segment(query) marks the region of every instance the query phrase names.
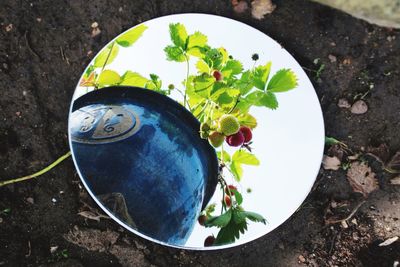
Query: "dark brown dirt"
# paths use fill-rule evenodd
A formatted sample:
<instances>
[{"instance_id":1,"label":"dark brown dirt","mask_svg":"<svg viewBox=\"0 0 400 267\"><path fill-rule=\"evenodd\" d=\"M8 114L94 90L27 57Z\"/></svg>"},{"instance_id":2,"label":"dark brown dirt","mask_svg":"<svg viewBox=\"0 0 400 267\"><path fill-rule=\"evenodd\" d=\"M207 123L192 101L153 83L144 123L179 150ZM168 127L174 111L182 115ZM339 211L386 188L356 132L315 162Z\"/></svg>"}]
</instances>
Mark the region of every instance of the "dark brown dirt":
<instances>
[{"instance_id":1,"label":"dark brown dirt","mask_svg":"<svg viewBox=\"0 0 400 267\"><path fill-rule=\"evenodd\" d=\"M40 169L68 151L67 136L67 120L70 101L77 81L85 66L103 45L120 32L140 22L163 15L188 12L211 13L240 20L264 32L282 44L306 69L316 88L324 114L327 134L343 141L355 152L367 147L386 143L392 155L400 149L400 85L398 80L400 63L400 31L373 26L335 10L307 1L274 1L278 8L263 20L255 20L247 13L240 15L234 14L230 1L138 1L107 1L103 0L43 1L2 0L0 4L0 180L28 174ZM324 220L328 208L335 201L335 208L329 208L333 215L346 217L363 196L353 192L347 180L345 170L321 171L313 190L297 213L272 233L246 245L216 252L193 252L166 248L141 239L123 230L115 223L106 219L99 221L87 220L76 214L81 210L86 197L85 192L79 188L79 180L70 159L38 179L0 188L0 230L0 266L263 266L393 266L395 261L400 261L400 241L384 247L377 245L388 238L400 235L400 187L388 184L393 175L383 172L379 162L366 157L379 180L380 190L371 193L365 203L348 222L347 228L340 224L325 227ZM110 230L118 236L115 244L99 241L105 247L99 251L81 242L71 243L64 237L77 229L84 234ZM351 103L363 96L370 109L364 115L355 115L337 106L338 99L345 98ZM95 38L90 37L91 25L95 20L100 26L101 34ZM325 67L319 76L315 72L322 63ZM332 63L328 55L334 55L338 61ZM50 247L58 246L55 253L50 253ZM313 63L316 58L321 58L318 64Z\"/></svg>"}]
</instances>

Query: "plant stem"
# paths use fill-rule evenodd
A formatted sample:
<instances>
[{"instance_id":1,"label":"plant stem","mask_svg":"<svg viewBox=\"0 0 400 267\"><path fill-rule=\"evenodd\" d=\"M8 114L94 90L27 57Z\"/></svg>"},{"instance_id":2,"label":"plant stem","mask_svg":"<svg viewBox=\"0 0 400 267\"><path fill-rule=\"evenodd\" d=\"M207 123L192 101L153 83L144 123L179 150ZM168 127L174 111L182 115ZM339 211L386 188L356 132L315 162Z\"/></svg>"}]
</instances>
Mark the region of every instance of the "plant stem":
<instances>
[{"instance_id":1,"label":"plant stem","mask_svg":"<svg viewBox=\"0 0 400 267\"><path fill-rule=\"evenodd\" d=\"M52 169L67 158L71 155L71 151L68 151L67 153L59 158L54 162L45 168L33 174L26 176L14 179L4 181L0 181L0 187L10 184L14 183L19 182L37 177L43 174L44 174Z\"/></svg>"},{"instance_id":2,"label":"plant stem","mask_svg":"<svg viewBox=\"0 0 400 267\"><path fill-rule=\"evenodd\" d=\"M101 69L100 73L103 72L104 69L107 64L108 61L111 54L112 53L115 42L112 42L110 50L104 63ZM97 86L97 81L95 83L95 90L98 89ZM99 76L100 78L100 74L97 78L98 79Z\"/></svg>"},{"instance_id":3,"label":"plant stem","mask_svg":"<svg viewBox=\"0 0 400 267\"><path fill-rule=\"evenodd\" d=\"M189 103L187 101L187 94L186 94L188 82L189 72L189 67L190 69L189 62L189 58L185 53L186 63L186 71L187 69L186 76L185 84L184 101L185 108L187 104L188 107L190 111L191 109Z\"/></svg>"}]
</instances>

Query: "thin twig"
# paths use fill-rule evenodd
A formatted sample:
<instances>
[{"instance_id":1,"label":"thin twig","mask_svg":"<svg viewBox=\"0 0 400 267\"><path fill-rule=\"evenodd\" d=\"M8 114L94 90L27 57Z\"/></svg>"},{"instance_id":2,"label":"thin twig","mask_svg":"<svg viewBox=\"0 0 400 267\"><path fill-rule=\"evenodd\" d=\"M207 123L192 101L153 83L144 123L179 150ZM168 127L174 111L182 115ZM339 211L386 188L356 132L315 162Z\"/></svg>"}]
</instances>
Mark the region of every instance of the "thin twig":
<instances>
[{"instance_id":1,"label":"thin twig","mask_svg":"<svg viewBox=\"0 0 400 267\"><path fill-rule=\"evenodd\" d=\"M40 60L41 60L40 56L32 49L28 40L27 35L28 31L25 31L24 37L26 42L26 45L29 51Z\"/></svg>"},{"instance_id":2,"label":"thin twig","mask_svg":"<svg viewBox=\"0 0 400 267\"><path fill-rule=\"evenodd\" d=\"M337 220L327 220L326 223L328 225L339 223L345 222L351 219L358 210L366 201L365 200L361 202L360 202L346 218Z\"/></svg>"},{"instance_id":3,"label":"thin twig","mask_svg":"<svg viewBox=\"0 0 400 267\"><path fill-rule=\"evenodd\" d=\"M44 174L52 169L60 163L71 155L71 153L69 150L67 153L59 158L54 162L45 168L33 174L26 176L14 179L4 181L0 181L0 187L10 184L19 182L31 179L39 176L43 174Z\"/></svg>"}]
</instances>

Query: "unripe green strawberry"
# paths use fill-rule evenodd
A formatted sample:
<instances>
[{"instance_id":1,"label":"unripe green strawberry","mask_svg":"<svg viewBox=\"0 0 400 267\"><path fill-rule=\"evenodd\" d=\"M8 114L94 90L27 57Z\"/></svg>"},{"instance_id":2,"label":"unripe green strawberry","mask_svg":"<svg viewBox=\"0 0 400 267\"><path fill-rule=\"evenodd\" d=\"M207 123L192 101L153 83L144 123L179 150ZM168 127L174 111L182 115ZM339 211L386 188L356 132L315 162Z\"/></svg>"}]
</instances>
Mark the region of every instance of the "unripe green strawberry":
<instances>
[{"instance_id":1,"label":"unripe green strawberry","mask_svg":"<svg viewBox=\"0 0 400 267\"><path fill-rule=\"evenodd\" d=\"M210 143L213 147L217 147L221 146L224 141L225 138L224 135L218 132L214 131L208 137Z\"/></svg>"},{"instance_id":2,"label":"unripe green strawberry","mask_svg":"<svg viewBox=\"0 0 400 267\"><path fill-rule=\"evenodd\" d=\"M235 134L239 131L240 125L238 120L235 116L228 114L224 114L226 115L221 116L219 120L219 129L225 136L229 136Z\"/></svg>"},{"instance_id":3,"label":"unripe green strawberry","mask_svg":"<svg viewBox=\"0 0 400 267\"><path fill-rule=\"evenodd\" d=\"M205 131L205 132L210 130L210 125L207 123L201 123L200 127L200 131Z\"/></svg>"}]
</instances>

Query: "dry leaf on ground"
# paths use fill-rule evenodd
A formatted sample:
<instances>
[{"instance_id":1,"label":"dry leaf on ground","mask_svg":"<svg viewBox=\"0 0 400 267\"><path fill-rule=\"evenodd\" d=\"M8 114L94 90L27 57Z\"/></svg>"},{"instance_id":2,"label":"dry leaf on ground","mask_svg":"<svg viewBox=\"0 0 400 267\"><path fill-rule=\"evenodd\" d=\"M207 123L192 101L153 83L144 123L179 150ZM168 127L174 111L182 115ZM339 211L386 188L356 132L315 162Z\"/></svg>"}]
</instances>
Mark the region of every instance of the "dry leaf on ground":
<instances>
[{"instance_id":1,"label":"dry leaf on ground","mask_svg":"<svg viewBox=\"0 0 400 267\"><path fill-rule=\"evenodd\" d=\"M394 185L400 185L400 176L398 176L390 180L390 183Z\"/></svg>"},{"instance_id":2,"label":"dry leaf on ground","mask_svg":"<svg viewBox=\"0 0 400 267\"><path fill-rule=\"evenodd\" d=\"M372 156L377 160L383 164L385 164L389 158L389 154L390 154L388 146L384 143L382 144L381 144L377 147L373 147L369 146L367 149L367 153Z\"/></svg>"},{"instance_id":3,"label":"dry leaf on ground","mask_svg":"<svg viewBox=\"0 0 400 267\"><path fill-rule=\"evenodd\" d=\"M251 12L253 17L260 20L263 19L266 14L270 14L271 13L275 10L276 6L277 5L273 4L271 0L255 0L251 2L252 10Z\"/></svg>"},{"instance_id":4,"label":"dry leaf on ground","mask_svg":"<svg viewBox=\"0 0 400 267\"><path fill-rule=\"evenodd\" d=\"M234 12L239 14L243 13L248 9L248 5L246 1L242 0L240 1L236 0L232 0L231 2L233 6Z\"/></svg>"},{"instance_id":5,"label":"dry leaf on ground","mask_svg":"<svg viewBox=\"0 0 400 267\"><path fill-rule=\"evenodd\" d=\"M351 107L351 113L356 114L363 114L367 112L368 111L368 107L364 100L357 100Z\"/></svg>"},{"instance_id":6,"label":"dry leaf on ground","mask_svg":"<svg viewBox=\"0 0 400 267\"><path fill-rule=\"evenodd\" d=\"M380 247L384 246L388 246L397 241L399 238L398 236L393 236L395 237L390 238L379 244Z\"/></svg>"},{"instance_id":7,"label":"dry leaf on ground","mask_svg":"<svg viewBox=\"0 0 400 267\"><path fill-rule=\"evenodd\" d=\"M391 159L386 166L386 168L389 172L396 173L400 173L400 151L398 151Z\"/></svg>"},{"instance_id":8,"label":"dry leaf on ground","mask_svg":"<svg viewBox=\"0 0 400 267\"><path fill-rule=\"evenodd\" d=\"M77 214L88 219L94 220L99 222L101 218L105 218L109 219L109 217L105 215L100 214L92 212L93 211L82 211Z\"/></svg>"},{"instance_id":9,"label":"dry leaf on ground","mask_svg":"<svg viewBox=\"0 0 400 267\"><path fill-rule=\"evenodd\" d=\"M364 197L367 197L369 193L379 188L377 179L376 179L375 174L371 169L366 163L354 162L348 170L347 175L348 180L354 192L362 193Z\"/></svg>"},{"instance_id":10,"label":"dry leaf on ground","mask_svg":"<svg viewBox=\"0 0 400 267\"><path fill-rule=\"evenodd\" d=\"M347 99L342 98L338 100L338 107L342 108L346 108L346 109L351 107L351 106Z\"/></svg>"},{"instance_id":11,"label":"dry leaf on ground","mask_svg":"<svg viewBox=\"0 0 400 267\"><path fill-rule=\"evenodd\" d=\"M63 237L68 241L72 243L85 248L91 251L97 251L101 252L106 251L116 242L119 236L119 233L110 230L102 231L94 229L89 229L81 230L77 227L73 227L75 228Z\"/></svg>"},{"instance_id":12,"label":"dry leaf on ground","mask_svg":"<svg viewBox=\"0 0 400 267\"><path fill-rule=\"evenodd\" d=\"M340 168L341 162L336 156L331 157L324 154L322 164L324 169L327 170L338 170Z\"/></svg>"}]
</instances>

